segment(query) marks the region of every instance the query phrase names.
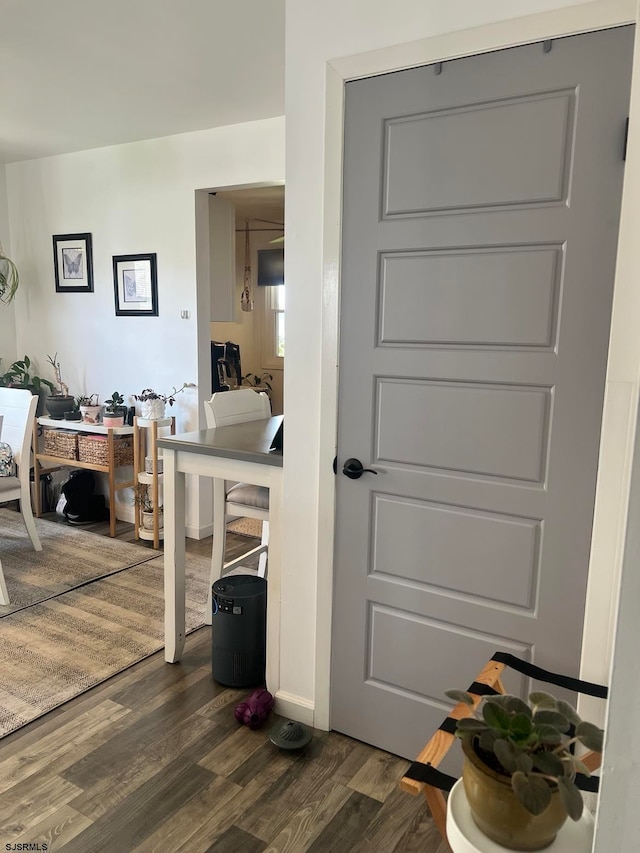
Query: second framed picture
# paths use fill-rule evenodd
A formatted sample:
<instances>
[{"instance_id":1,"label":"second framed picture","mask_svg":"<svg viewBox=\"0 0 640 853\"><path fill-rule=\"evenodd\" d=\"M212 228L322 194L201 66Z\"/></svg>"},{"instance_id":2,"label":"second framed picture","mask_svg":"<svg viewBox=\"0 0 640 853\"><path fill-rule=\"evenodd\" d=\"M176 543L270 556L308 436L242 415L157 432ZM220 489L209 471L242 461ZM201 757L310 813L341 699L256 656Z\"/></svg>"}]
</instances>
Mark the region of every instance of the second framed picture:
<instances>
[{"instance_id":1,"label":"second framed picture","mask_svg":"<svg viewBox=\"0 0 640 853\"><path fill-rule=\"evenodd\" d=\"M115 296L115 310L116 316L158 316L157 270L155 253L149 254L140 254L113 256L113 269Z\"/></svg>"}]
</instances>

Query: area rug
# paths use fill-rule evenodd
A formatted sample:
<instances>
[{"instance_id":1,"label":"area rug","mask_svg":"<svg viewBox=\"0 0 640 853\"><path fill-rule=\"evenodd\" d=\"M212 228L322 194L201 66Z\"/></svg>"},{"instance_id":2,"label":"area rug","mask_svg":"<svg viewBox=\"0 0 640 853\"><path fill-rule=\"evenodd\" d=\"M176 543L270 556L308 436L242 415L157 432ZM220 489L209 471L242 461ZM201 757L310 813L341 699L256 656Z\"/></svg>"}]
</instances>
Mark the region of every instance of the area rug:
<instances>
[{"instance_id":1,"label":"area rug","mask_svg":"<svg viewBox=\"0 0 640 853\"><path fill-rule=\"evenodd\" d=\"M111 575L4 617L0 622L0 738L164 647L163 557L156 557L150 561ZM190 632L204 625L210 564L207 558L187 554L186 575L186 629Z\"/></svg>"},{"instance_id":2,"label":"area rug","mask_svg":"<svg viewBox=\"0 0 640 853\"><path fill-rule=\"evenodd\" d=\"M55 596L93 580L152 559L161 552L139 545L131 544L59 523L36 519L36 527L43 547L41 552L34 551L20 514L8 509L0 509L0 559L8 589L10 605L0 605L0 617Z\"/></svg>"},{"instance_id":3,"label":"area rug","mask_svg":"<svg viewBox=\"0 0 640 853\"><path fill-rule=\"evenodd\" d=\"M262 535L262 521L259 519L241 517L232 521L227 524L227 531L243 536L260 539Z\"/></svg>"}]
</instances>

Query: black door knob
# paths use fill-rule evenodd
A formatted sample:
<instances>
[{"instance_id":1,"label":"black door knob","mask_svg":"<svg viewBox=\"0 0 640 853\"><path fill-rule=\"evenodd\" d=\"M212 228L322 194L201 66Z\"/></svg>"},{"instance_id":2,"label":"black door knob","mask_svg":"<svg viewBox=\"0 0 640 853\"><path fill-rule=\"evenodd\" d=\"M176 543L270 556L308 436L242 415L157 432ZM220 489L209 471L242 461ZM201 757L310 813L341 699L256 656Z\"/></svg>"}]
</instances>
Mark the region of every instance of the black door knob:
<instances>
[{"instance_id":1,"label":"black door knob","mask_svg":"<svg viewBox=\"0 0 640 853\"><path fill-rule=\"evenodd\" d=\"M349 458L345 463L343 467L343 474L351 479L358 479L366 472L377 475L378 472L372 469L365 469L360 461L355 458Z\"/></svg>"}]
</instances>

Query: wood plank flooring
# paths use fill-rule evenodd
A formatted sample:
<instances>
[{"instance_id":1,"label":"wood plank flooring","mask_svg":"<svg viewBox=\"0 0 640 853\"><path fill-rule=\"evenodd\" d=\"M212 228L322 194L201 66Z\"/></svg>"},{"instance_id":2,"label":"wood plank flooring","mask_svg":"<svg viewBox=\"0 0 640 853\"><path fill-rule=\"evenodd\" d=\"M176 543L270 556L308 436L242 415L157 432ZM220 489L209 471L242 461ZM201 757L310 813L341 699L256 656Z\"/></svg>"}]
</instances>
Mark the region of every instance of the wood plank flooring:
<instances>
[{"instance_id":1,"label":"wood plank flooring","mask_svg":"<svg viewBox=\"0 0 640 853\"><path fill-rule=\"evenodd\" d=\"M262 730L252 731L234 721L233 709L250 691L226 688L212 681L210 663L210 629L205 627L189 636L181 663L166 664L161 651L0 741L0 849L20 850L20 844L41 845L27 848L70 853L179 852L216 851L220 853L366 853L398 851L404 853L443 853L447 850L421 801L396 789L408 762L337 733L316 731L310 746L291 754L277 749L268 739L269 730L280 721L274 714ZM229 533L227 555L229 559L246 549L247 540ZM211 541L188 540L189 551L210 555ZM118 537L133 542L133 526L118 521ZM88 529L108 535L108 525L95 524Z\"/></svg>"}]
</instances>

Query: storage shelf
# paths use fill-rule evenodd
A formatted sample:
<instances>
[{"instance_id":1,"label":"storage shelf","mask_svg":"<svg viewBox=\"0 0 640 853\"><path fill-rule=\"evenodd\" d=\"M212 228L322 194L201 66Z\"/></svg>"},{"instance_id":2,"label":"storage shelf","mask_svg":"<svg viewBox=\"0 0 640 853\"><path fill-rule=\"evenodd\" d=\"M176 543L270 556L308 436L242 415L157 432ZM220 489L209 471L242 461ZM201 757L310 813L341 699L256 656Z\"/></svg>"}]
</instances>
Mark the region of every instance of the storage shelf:
<instances>
[{"instance_id":1,"label":"storage shelf","mask_svg":"<svg viewBox=\"0 0 640 853\"><path fill-rule=\"evenodd\" d=\"M162 520L161 511L161 492L163 481L163 473L157 470L155 474L144 470L146 461L156 460L156 467L159 468L158 460L160 455L157 443L159 429L170 428L171 435L175 434L175 419L174 416L156 419L134 418L134 469L138 486L147 487L147 496L151 504L154 527L149 529L142 526L142 509L141 505L136 505L136 514L135 537L154 542L155 549L159 547L160 540L165 536L160 524Z\"/></svg>"},{"instance_id":2,"label":"storage shelf","mask_svg":"<svg viewBox=\"0 0 640 853\"><path fill-rule=\"evenodd\" d=\"M127 426L110 428L100 424L91 424L75 421L68 421L42 417L37 418L37 425L76 432L91 433L106 435L111 431L114 435L133 435L133 427Z\"/></svg>"}]
</instances>

